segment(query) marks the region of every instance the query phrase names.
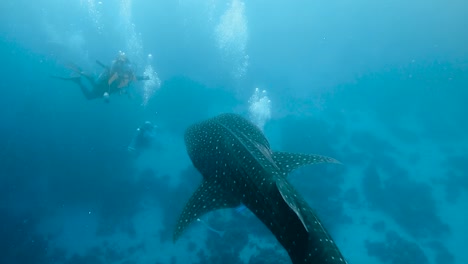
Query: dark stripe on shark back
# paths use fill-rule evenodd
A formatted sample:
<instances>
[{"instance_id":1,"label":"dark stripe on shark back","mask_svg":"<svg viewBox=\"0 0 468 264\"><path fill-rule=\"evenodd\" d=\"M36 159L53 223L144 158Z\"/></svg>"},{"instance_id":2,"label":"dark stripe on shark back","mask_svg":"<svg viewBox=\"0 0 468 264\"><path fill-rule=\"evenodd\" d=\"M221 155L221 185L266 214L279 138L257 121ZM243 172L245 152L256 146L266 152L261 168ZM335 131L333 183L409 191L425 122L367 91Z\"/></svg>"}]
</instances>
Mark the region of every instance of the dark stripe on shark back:
<instances>
[{"instance_id":1,"label":"dark stripe on shark back","mask_svg":"<svg viewBox=\"0 0 468 264\"><path fill-rule=\"evenodd\" d=\"M270 146L268 141L261 130L253 123L238 115L234 114L226 113L228 114L223 114L218 116L213 119L214 122L217 122L230 130L234 134L240 133L247 136L247 137L256 142L269 148Z\"/></svg>"},{"instance_id":2,"label":"dark stripe on shark back","mask_svg":"<svg viewBox=\"0 0 468 264\"><path fill-rule=\"evenodd\" d=\"M226 127L223 123L222 125L223 129L225 129L226 135L225 143L232 148L225 150L231 158L227 165L233 169L233 180L234 189L232 189L234 195L238 195L243 203L250 203L247 199L251 199L252 204L257 204L268 200L268 195L264 195L264 193L269 193L268 189L273 187L274 181L269 174L264 171L265 158L256 159L256 155L263 155L257 152L256 145L249 141L245 140L243 132L233 132L232 127ZM244 141L242 145L238 143Z\"/></svg>"}]
</instances>

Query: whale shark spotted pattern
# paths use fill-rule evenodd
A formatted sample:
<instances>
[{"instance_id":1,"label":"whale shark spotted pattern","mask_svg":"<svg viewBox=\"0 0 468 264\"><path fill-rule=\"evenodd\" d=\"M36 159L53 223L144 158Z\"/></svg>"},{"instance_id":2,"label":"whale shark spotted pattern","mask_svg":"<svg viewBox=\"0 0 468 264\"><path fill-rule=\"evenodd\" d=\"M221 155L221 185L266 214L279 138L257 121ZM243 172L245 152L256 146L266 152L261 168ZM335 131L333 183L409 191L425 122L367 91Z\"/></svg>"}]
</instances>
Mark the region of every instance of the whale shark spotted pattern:
<instances>
[{"instance_id":1,"label":"whale shark spotted pattern","mask_svg":"<svg viewBox=\"0 0 468 264\"><path fill-rule=\"evenodd\" d=\"M226 208L234 208L243 204L263 222L286 250L293 263L320 263L343 264L347 263L334 242L313 211L302 197L287 180L286 176L293 170L302 166L319 163L340 163L334 159L318 155L272 152L268 141L258 127L237 114L223 114L191 126L185 131L185 142L188 154L197 170L202 174L204 180L186 204L176 226L174 234L174 242L178 239L190 224L204 214L214 210Z\"/></svg>"}]
</instances>

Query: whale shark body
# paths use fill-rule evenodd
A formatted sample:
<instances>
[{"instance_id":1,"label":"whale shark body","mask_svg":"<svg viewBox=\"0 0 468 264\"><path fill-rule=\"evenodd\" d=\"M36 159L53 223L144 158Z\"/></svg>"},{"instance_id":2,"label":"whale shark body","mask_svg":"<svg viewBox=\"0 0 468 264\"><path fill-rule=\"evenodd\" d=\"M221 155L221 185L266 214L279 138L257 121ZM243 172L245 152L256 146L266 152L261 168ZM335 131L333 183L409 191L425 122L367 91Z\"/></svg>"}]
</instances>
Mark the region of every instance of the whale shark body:
<instances>
[{"instance_id":1,"label":"whale shark body","mask_svg":"<svg viewBox=\"0 0 468 264\"><path fill-rule=\"evenodd\" d=\"M233 114L223 114L191 126L186 130L185 137L186 148L193 164L203 177L203 181L187 203L177 223L173 239L177 240L190 224L204 214L214 210L226 208L235 208L242 204L255 214L268 228L286 250L293 263L321 263L342 264L347 263L334 242L314 212L302 197L287 180L287 175L293 170L302 166L319 163L340 163L334 159L318 155L300 154L281 152L273 152L270 148L269 142L259 128L239 115Z\"/></svg>"}]
</instances>

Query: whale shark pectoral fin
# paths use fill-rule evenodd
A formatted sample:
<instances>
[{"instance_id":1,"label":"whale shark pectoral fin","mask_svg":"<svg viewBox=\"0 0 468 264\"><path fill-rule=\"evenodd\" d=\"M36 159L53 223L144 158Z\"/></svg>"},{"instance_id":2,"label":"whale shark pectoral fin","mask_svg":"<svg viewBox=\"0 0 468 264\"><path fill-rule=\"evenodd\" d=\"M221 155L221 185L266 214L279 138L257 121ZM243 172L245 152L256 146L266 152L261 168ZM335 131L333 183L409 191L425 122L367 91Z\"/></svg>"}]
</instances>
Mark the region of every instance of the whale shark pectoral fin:
<instances>
[{"instance_id":1,"label":"whale shark pectoral fin","mask_svg":"<svg viewBox=\"0 0 468 264\"><path fill-rule=\"evenodd\" d=\"M325 156L320 155L308 154L302 154L283 152L273 152L273 159L278 167L285 173L288 174L296 169L307 165L323 163L334 163L341 164L340 162L333 158Z\"/></svg>"},{"instance_id":2,"label":"whale shark pectoral fin","mask_svg":"<svg viewBox=\"0 0 468 264\"><path fill-rule=\"evenodd\" d=\"M307 232L309 231L307 225L306 225L304 217L301 212L301 208L299 206L296 202L295 195L296 195L295 191L290 188L292 188L291 186L284 183L285 180L278 180L276 183L277 190L278 190L281 196L286 203L289 207L297 216L301 222L303 227Z\"/></svg>"},{"instance_id":3,"label":"whale shark pectoral fin","mask_svg":"<svg viewBox=\"0 0 468 264\"><path fill-rule=\"evenodd\" d=\"M226 191L224 187L219 183L205 179L186 204L176 226L173 237L174 243L191 223L198 218L207 213L218 209L233 208L240 205L240 201L234 198L229 191Z\"/></svg>"}]
</instances>

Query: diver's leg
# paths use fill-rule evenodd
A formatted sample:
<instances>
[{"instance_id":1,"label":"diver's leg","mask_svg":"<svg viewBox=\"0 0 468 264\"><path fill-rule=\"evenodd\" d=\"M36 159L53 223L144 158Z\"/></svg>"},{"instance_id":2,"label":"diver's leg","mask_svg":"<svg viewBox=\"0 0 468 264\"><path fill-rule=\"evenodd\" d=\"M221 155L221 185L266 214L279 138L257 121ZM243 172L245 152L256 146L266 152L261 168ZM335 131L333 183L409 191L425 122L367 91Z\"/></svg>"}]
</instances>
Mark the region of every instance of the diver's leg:
<instances>
[{"instance_id":1,"label":"diver's leg","mask_svg":"<svg viewBox=\"0 0 468 264\"><path fill-rule=\"evenodd\" d=\"M102 97L103 94L102 93L98 93L98 92L94 87L96 86L93 86L93 88L91 90L87 88L84 84L80 83L80 88L83 94L87 100L91 100Z\"/></svg>"},{"instance_id":2,"label":"diver's leg","mask_svg":"<svg viewBox=\"0 0 468 264\"><path fill-rule=\"evenodd\" d=\"M81 80L81 78L80 76L74 77L67 77L51 76L51 78L53 78L67 81L71 81L79 85L80 89L87 100L91 100L102 96L102 94L98 94L95 89L91 90L89 90Z\"/></svg>"},{"instance_id":3,"label":"diver's leg","mask_svg":"<svg viewBox=\"0 0 468 264\"><path fill-rule=\"evenodd\" d=\"M66 67L70 69L74 72L80 75L81 76L85 77L93 86L95 82L93 75L92 77L92 75L85 72L79 67L76 65L72 63L68 63ZM75 78L77 77L73 77L71 78Z\"/></svg>"},{"instance_id":4,"label":"diver's leg","mask_svg":"<svg viewBox=\"0 0 468 264\"><path fill-rule=\"evenodd\" d=\"M83 72L81 72L80 75L86 78L94 88L95 84L96 86L96 82L94 76L87 74Z\"/></svg>"}]
</instances>

